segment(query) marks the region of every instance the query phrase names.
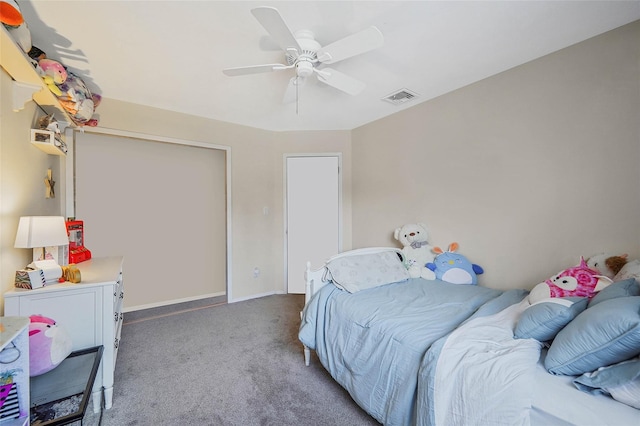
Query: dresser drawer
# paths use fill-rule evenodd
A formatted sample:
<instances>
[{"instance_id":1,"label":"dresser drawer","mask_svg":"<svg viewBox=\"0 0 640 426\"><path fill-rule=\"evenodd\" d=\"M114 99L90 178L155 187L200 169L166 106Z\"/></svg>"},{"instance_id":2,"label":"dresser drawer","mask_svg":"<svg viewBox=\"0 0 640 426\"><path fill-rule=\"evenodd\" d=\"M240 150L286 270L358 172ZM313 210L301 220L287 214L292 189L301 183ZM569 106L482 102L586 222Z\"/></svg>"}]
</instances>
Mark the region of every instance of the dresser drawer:
<instances>
[{"instance_id":1,"label":"dresser drawer","mask_svg":"<svg viewBox=\"0 0 640 426\"><path fill-rule=\"evenodd\" d=\"M94 412L99 412L104 391L104 406L108 409L112 404L114 377L114 370L123 319L124 295L122 257L96 258L78 264L82 279L80 283L60 283L33 290L14 289L4 293L5 316L28 316L34 314L39 314L52 318L69 333L74 351L102 345L104 349L98 375L95 380L92 395Z\"/></svg>"}]
</instances>

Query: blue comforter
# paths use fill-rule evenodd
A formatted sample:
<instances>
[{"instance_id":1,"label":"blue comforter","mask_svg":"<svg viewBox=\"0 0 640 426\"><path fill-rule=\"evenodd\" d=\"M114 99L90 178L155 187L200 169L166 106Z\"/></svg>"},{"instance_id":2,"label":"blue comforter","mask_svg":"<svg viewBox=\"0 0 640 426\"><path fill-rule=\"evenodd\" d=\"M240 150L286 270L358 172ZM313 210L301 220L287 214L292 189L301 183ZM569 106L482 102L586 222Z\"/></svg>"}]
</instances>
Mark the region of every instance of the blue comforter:
<instances>
[{"instance_id":1,"label":"blue comforter","mask_svg":"<svg viewBox=\"0 0 640 426\"><path fill-rule=\"evenodd\" d=\"M455 285L437 280L431 281L415 278L405 282L385 285L351 294L328 284L314 295L305 308L299 334L302 343L316 352L321 362L335 380L345 388L356 402L376 419L386 425L405 425L417 423L416 400L419 372L422 360L432 344L447 335L475 314L489 315L503 308L505 304L488 303L497 300L506 300L511 303L524 297L524 292L515 293L506 299L503 291L477 286Z\"/></svg>"}]
</instances>

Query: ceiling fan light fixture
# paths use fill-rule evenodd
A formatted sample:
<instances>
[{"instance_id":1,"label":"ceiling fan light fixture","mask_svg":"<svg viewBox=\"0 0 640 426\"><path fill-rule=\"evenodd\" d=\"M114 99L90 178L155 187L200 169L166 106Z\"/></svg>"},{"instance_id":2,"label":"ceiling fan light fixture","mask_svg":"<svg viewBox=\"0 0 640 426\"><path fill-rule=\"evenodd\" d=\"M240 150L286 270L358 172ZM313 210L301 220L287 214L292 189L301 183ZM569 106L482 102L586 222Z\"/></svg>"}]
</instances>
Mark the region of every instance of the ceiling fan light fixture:
<instances>
[{"instance_id":1,"label":"ceiling fan light fixture","mask_svg":"<svg viewBox=\"0 0 640 426\"><path fill-rule=\"evenodd\" d=\"M304 80L313 74L317 74L317 80L350 95L357 95L365 89L365 83L337 70L318 66L336 62L356 56L382 46L384 38L381 32L375 27L370 27L342 38L323 47L315 39L314 33L309 30L300 30L293 33L276 8L270 7L258 7L251 10L253 15L284 51L287 64L266 64L222 69L224 74L230 76L235 76L284 70L295 68L296 73L295 80L291 80L285 92L284 103L294 98L288 94L295 92L297 98L298 79Z\"/></svg>"},{"instance_id":2,"label":"ceiling fan light fixture","mask_svg":"<svg viewBox=\"0 0 640 426\"><path fill-rule=\"evenodd\" d=\"M313 72L314 67L312 62L305 60L301 60L296 63L296 67L297 75L300 77L307 77L314 73Z\"/></svg>"},{"instance_id":3,"label":"ceiling fan light fixture","mask_svg":"<svg viewBox=\"0 0 640 426\"><path fill-rule=\"evenodd\" d=\"M382 98L382 100L391 103L395 105L400 105L406 102L410 101L419 96L417 93L405 88L402 88Z\"/></svg>"}]
</instances>

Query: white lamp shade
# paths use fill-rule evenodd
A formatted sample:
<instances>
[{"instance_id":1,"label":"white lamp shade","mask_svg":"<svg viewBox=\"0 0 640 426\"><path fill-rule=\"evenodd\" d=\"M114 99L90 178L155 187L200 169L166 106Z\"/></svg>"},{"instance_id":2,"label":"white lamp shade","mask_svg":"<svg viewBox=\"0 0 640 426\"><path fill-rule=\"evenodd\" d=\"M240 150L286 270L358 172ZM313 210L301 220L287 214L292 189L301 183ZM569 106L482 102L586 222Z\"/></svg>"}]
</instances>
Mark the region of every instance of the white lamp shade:
<instances>
[{"instance_id":1,"label":"white lamp shade","mask_svg":"<svg viewBox=\"0 0 640 426\"><path fill-rule=\"evenodd\" d=\"M67 245L69 241L64 217L60 216L28 216L26 217L21 217L19 223L15 241L15 248L33 248Z\"/></svg>"}]
</instances>

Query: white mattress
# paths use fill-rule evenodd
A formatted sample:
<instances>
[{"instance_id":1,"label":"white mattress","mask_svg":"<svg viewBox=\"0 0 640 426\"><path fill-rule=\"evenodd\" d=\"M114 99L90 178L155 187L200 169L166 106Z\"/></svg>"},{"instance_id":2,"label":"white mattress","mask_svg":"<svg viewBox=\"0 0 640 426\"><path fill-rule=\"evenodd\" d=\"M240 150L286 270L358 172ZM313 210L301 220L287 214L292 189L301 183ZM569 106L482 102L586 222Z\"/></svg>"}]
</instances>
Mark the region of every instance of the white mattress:
<instances>
[{"instance_id":1,"label":"white mattress","mask_svg":"<svg viewBox=\"0 0 640 426\"><path fill-rule=\"evenodd\" d=\"M617 402L613 398L603 395L592 395L578 390L572 382L575 376L556 376L547 372L542 361L547 353L544 349L541 358L537 365L535 394L532 406L531 419L531 425L557 425L640 426L640 411L624 404Z\"/></svg>"}]
</instances>

